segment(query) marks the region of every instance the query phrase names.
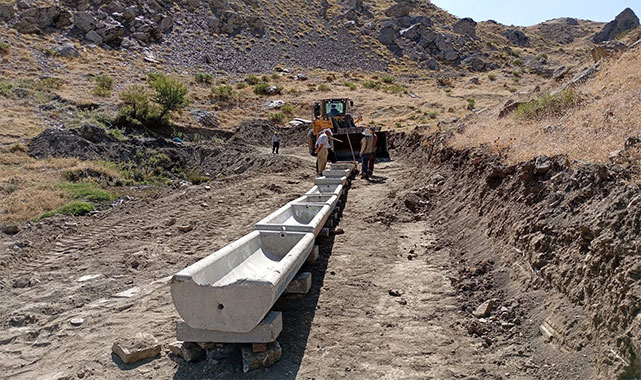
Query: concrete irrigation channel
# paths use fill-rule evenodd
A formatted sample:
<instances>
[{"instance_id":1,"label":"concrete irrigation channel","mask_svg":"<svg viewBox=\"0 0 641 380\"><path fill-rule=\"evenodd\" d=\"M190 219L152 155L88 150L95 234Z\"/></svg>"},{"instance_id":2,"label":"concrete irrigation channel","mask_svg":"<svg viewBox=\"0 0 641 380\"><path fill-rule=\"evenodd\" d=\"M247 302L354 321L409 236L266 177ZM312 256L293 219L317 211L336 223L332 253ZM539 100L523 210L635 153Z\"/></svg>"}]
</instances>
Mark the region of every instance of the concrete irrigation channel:
<instances>
[{"instance_id":1,"label":"concrete irrigation channel","mask_svg":"<svg viewBox=\"0 0 641 380\"><path fill-rule=\"evenodd\" d=\"M318 258L319 247L314 242L319 235L329 236L340 220L347 198L348 189L357 169L354 163L334 164L314 181L314 187L301 197L290 202L255 224L254 231L184 269L172 277L170 286L173 303L182 320L177 322L176 333L178 340L188 343L242 343L243 372L272 365L281 358L281 349L277 339L283 328L282 314L272 308L280 296L287 293L304 294L309 291L312 281L310 272L299 272L305 262L312 262Z\"/></svg>"}]
</instances>

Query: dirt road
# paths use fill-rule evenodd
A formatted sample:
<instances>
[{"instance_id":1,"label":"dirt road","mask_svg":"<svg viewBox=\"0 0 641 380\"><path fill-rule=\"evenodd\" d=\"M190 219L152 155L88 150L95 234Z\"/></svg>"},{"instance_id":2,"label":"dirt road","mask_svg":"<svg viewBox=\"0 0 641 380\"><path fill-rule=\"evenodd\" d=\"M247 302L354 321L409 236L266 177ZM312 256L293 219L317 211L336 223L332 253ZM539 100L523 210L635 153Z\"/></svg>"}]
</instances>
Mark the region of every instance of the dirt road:
<instances>
[{"instance_id":1,"label":"dirt road","mask_svg":"<svg viewBox=\"0 0 641 380\"><path fill-rule=\"evenodd\" d=\"M417 379L536 379L537 365L525 343L514 340L496 343L489 349L486 341L470 335L466 327L471 315L463 310L460 297L450 283L456 267L435 219L404 217L387 224L380 212L399 213L391 207L394 199L410 187L414 168L399 161L378 165L374 182L354 181L340 226L346 233L321 240L321 259L305 268L313 273L313 289L304 297L283 297L273 308L284 312L284 330L279 339L283 349L283 359L273 367L242 374L238 346L209 352L208 361L188 364L164 351L158 359L126 366L110 355L114 339L141 331L152 333L165 345L175 340L174 323L178 317L170 300L168 281L170 275L250 231L254 222L311 187L313 168L311 159L304 170L285 174L243 174L203 185L164 190L152 197L144 196L92 217L52 219L32 226L3 244L0 313L4 325L0 338L0 377L8 379L332 379L344 378ZM84 323L76 328L69 323L72 317L83 317ZM192 224L194 230L184 233L177 228ZM284 150L301 158L303 152Z\"/></svg>"}]
</instances>

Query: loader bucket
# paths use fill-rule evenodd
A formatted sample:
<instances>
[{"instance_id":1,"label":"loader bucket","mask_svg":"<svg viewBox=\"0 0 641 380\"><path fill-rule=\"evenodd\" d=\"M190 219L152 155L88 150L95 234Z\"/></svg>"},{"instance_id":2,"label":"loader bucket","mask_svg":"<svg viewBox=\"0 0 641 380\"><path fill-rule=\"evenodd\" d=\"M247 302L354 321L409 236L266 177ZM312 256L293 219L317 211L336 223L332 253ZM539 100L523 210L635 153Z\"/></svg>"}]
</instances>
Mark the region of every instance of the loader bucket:
<instances>
[{"instance_id":1,"label":"loader bucket","mask_svg":"<svg viewBox=\"0 0 641 380\"><path fill-rule=\"evenodd\" d=\"M333 137L341 141L334 141L334 150L336 161L347 161L360 160L360 153L362 134L363 128L345 128L343 129L338 129ZM376 132L377 140L376 161L390 161L390 156L387 147L387 136L386 132L380 131Z\"/></svg>"}]
</instances>

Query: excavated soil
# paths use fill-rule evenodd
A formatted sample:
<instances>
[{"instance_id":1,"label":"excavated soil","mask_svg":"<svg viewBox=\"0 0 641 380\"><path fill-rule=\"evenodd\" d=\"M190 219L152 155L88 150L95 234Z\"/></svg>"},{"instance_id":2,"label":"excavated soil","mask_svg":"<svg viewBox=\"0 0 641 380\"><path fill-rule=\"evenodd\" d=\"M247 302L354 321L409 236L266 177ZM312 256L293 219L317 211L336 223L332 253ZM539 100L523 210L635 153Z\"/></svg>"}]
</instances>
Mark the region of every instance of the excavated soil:
<instances>
[{"instance_id":1,"label":"excavated soil","mask_svg":"<svg viewBox=\"0 0 641 380\"><path fill-rule=\"evenodd\" d=\"M16 237L3 237L0 289L0 374L10 379L140 379L144 378L191 379L375 379L616 379L639 353L639 253L635 240L639 225L639 187L619 178L616 167L573 164L558 156L507 167L481 150L456 151L443 146L438 137L426 138L414 135L392 135L393 162L378 165L373 181L354 180L340 226L345 233L319 239L321 259L303 269L313 273L313 288L305 297L282 297L273 308L284 314L284 330L279 338L284 358L272 367L243 374L238 345L208 350L208 360L189 364L163 350L159 358L127 366L111 355L111 345L117 338L148 331L166 345L174 341L176 315L169 293L169 276L250 231L255 222L311 187L314 164L302 147L286 147L280 159L297 163L286 172L273 172L258 164L251 172L231 176L202 185L163 190L152 197L142 195L93 216L73 218L58 217L26 225ZM473 316L478 306L492 299L494 307L485 318ZM69 323L72 317L84 317L84 323L76 328ZM191 223L195 227L185 234L177 228Z\"/></svg>"}]
</instances>

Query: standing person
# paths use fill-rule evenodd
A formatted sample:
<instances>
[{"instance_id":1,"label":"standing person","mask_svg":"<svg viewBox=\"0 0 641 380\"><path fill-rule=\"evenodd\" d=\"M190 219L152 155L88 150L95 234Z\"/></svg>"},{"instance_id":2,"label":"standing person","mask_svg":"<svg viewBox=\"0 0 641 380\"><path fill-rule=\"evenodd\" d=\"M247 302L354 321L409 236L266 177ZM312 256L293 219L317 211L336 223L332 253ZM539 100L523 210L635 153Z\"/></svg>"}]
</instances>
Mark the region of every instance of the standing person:
<instances>
[{"instance_id":1,"label":"standing person","mask_svg":"<svg viewBox=\"0 0 641 380\"><path fill-rule=\"evenodd\" d=\"M274 135L272 137L272 154L278 154L279 152L280 141L280 137L277 131L274 131Z\"/></svg>"},{"instance_id":2,"label":"standing person","mask_svg":"<svg viewBox=\"0 0 641 380\"><path fill-rule=\"evenodd\" d=\"M369 162L371 154L373 143L373 137L372 133L369 129L365 129L362 133L363 137L361 140L361 148L360 153L362 161L362 169L361 178L365 179L369 179L369 171L368 173L369 166Z\"/></svg>"},{"instance_id":3,"label":"standing person","mask_svg":"<svg viewBox=\"0 0 641 380\"><path fill-rule=\"evenodd\" d=\"M330 146L330 142L329 140L332 133L330 129L325 129L320 133L315 145L316 147L315 153L317 154L317 173L321 176L326 167L328 155L328 150Z\"/></svg>"},{"instance_id":4,"label":"standing person","mask_svg":"<svg viewBox=\"0 0 641 380\"><path fill-rule=\"evenodd\" d=\"M373 175L374 166L376 157L377 137L375 130L372 126L371 130L373 137L373 145L371 151L371 153L368 166L368 174L369 176Z\"/></svg>"}]
</instances>

